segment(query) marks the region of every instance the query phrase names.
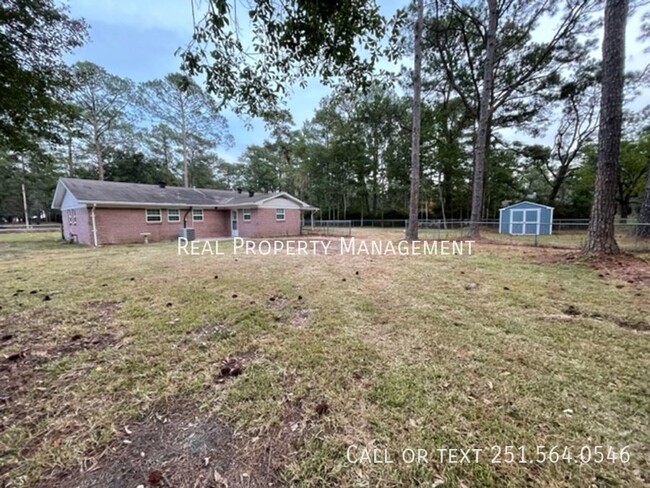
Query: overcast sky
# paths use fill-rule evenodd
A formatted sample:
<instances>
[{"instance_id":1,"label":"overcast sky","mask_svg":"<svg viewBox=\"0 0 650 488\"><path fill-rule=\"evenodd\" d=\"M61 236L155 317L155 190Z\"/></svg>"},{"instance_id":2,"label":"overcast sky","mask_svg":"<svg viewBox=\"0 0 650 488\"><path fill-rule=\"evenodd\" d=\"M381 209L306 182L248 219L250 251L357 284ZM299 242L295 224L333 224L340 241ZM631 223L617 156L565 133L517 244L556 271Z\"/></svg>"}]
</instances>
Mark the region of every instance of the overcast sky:
<instances>
[{"instance_id":1,"label":"overcast sky","mask_svg":"<svg viewBox=\"0 0 650 488\"><path fill-rule=\"evenodd\" d=\"M163 77L170 72L178 71L180 62L175 53L178 48L186 45L192 34L192 17L190 0L70 0L70 6L73 16L84 18L90 25L90 41L73 55L72 61L85 60L101 65L110 72L140 82ZM232 162L236 161L248 145L262 143L266 136L264 126L260 121L253 121L251 130L247 128L244 120L231 113L224 113L229 122L231 132L235 140L235 146L228 150L219 150L222 157ZM304 89L296 88L287 103L298 127L312 116L320 101L330 90L317 82L312 82ZM627 57L627 69L642 69L648 62L649 54L643 52L643 47L636 40L640 31L640 15L636 15L628 24ZM384 15L391 15L395 9L408 3L401 0L379 0ZM638 109L650 104L650 90L646 90L636 101L633 108ZM548 134L544 141L548 142L552 135Z\"/></svg>"}]
</instances>

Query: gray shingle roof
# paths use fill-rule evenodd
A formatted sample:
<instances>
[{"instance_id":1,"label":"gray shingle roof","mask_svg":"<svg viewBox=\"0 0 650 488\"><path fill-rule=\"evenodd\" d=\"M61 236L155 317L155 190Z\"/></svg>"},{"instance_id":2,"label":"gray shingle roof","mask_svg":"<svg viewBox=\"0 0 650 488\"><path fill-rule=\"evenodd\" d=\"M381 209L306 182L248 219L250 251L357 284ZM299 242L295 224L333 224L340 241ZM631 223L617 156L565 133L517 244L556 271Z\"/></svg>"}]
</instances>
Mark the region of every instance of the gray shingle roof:
<instances>
[{"instance_id":1,"label":"gray shingle roof","mask_svg":"<svg viewBox=\"0 0 650 488\"><path fill-rule=\"evenodd\" d=\"M247 192L240 193L236 191L188 188L167 186L163 188L158 185L90 180L70 178L61 178L54 199L53 208L60 208L61 202L56 200L64 198L59 193L58 189L61 184L81 203L102 204L188 206L207 207L254 204L285 193L257 193L251 198ZM308 205L302 202L306 209Z\"/></svg>"}]
</instances>

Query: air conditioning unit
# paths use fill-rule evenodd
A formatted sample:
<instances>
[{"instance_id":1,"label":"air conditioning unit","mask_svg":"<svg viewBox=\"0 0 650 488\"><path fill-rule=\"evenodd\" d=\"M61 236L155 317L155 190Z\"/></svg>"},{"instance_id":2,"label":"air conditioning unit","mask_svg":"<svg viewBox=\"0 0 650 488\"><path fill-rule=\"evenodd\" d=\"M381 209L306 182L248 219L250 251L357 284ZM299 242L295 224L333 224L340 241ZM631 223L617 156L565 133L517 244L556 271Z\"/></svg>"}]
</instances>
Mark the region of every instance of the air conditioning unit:
<instances>
[{"instance_id":1,"label":"air conditioning unit","mask_svg":"<svg viewBox=\"0 0 650 488\"><path fill-rule=\"evenodd\" d=\"M182 238L188 241L192 241L195 240L195 229L193 228L182 228L180 229L179 230L179 238Z\"/></svg>"}]
</instances>

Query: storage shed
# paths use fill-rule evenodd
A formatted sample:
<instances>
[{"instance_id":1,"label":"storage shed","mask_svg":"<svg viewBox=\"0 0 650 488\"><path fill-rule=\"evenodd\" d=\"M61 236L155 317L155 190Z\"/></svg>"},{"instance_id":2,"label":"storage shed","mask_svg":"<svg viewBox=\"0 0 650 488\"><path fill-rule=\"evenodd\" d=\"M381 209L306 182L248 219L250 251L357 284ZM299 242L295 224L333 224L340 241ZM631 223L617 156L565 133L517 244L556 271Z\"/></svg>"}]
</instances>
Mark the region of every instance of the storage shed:
<instances>
[{"instance_id":1,"label":"storage shed","mask_svg":"<svg viewBox=\"0 0 650 488\"><path fill-rule=\"evenodd\" d=\"M552 235L553 207L541 204L527 201L523 201L505 207L500 209L499 228L499 233L503 234L522 235Z\"/></svg>"}]
</instances>

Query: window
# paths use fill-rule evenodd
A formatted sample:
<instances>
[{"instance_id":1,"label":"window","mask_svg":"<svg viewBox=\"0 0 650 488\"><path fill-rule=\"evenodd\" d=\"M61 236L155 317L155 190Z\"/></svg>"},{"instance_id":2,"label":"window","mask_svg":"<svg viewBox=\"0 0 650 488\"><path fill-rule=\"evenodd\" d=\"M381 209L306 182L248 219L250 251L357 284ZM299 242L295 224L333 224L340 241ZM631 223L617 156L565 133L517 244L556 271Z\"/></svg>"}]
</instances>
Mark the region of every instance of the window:
<instances>
[{"instance_id":1,"label":"window","mask_svg":"<svg viewBox=\"0 0 650 488\"><path fill-rule=\"evenodd\" d=\"M204 220L203 213L203 209L193 209L192 214L192 220L195 222Z\"/></svg>"},{"instance_id":2,"label":"window","mask_svg":"<svg viewBox=\"0 0 650 488\"><path fill-rule=\"evenodd\" d=\"M243 209L242 212L243 216L243 220L246 222L250 222L251 220L251 209Z\"/></svg>"},{"instance_id":3,"label":"window","mask_svg":"<svg viewBox=\"0 0 650 488\"><path fill-rule=\"evenodd\" d=\"M70 226L73 225L72 209L71 211L70 209L66 211L68 220L68 223Z\"/></svg>"},{"instance_id":4,"label":"window","mask_svg":"<svg viewBox=\"0 0 650 488\"><path fill-rule=\"evenodd\" d=\"M149 223L158 223L162 222L162 218L161 211L160 209L146 209L146 222Z\"/></svg>"},{"instance_id":5,"label":"window","mask_svg":"<svg viewBox=\"0 0 650 488\"><path fill-rule=\"evenodd\" d=\"M284 221L285 219L285 209L283 208L280 208L276 209L276 220L279 221Z\"/></svg>"},{"instance_id":6,"label":"window","mask_svg":"<svg viewBox=\"0 0 650 488\"><path fill-rule=\"evenodd\" d=\"M180 222L180 210L178 209L169 209L167 210L168 222Z\"/></svg>"}]
</instances>

